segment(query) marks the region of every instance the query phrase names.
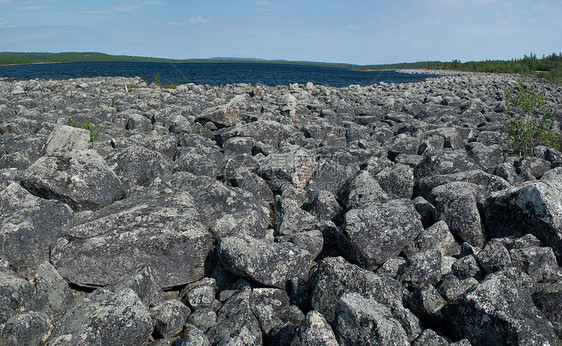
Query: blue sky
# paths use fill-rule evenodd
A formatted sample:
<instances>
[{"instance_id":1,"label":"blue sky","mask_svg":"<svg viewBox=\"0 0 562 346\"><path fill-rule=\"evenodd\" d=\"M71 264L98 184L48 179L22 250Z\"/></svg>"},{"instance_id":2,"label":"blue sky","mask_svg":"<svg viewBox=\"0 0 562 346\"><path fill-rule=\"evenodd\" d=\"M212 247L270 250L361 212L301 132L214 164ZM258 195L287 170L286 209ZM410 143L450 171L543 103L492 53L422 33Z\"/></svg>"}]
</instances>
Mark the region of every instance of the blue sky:
<instances>
[{"instance_id":1,"label":"blue sky","mask_svg":"<svg viewBox=\"0 0 562 346\"><path fill-rule=\"evenodd\" d=\"M370 64L435 60L449 61L453 59L467 60L501 59L517 58L532 52L539 55L562 51L562 1L504 0L411 0L383 1L349 0L188 0L178 1L156 0L118 0L108 1L34 0L28 1L0 0L0 51L38 52L93 51L114 54L178 58L243 57Z\"/></svg>"}]
</instances>

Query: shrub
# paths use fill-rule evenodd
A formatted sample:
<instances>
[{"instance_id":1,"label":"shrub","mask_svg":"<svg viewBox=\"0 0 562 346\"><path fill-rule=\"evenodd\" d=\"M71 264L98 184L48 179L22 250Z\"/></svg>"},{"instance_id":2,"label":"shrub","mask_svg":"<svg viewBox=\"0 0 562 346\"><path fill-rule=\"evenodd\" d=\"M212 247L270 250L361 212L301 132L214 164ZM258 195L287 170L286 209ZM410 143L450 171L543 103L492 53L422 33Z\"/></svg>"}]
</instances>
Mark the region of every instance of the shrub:
<instances>
[{"instance_id":1,"label":"shrub","mask_svg":"<svg viewBox=\"0 0 562 346\"><path fill-rule=\"evenodd\" d=\"M534 147L538 145L543 145L557 149L562 146L560 134L551 129L554 122L554 117L546 99L544 93L539 92L535 85L526 85L524 79L518 81L516 85L512 86L505 92L506 98L506 111L504 114L507 119L505 124L507 132L503 134L504 141L508 148L519 155L528 155L532 153Z\"/></svg>"},{"instance_id":2,"label":"shrub","mask_svg":"<svg viewBox=\"0 0 562 346\"><path fill-rule=\"evenodd\" d=\"M73 127L85 129L89 131L90 133L90 142L91 142L95 141L104 130L100 127L98 122L94 123L91 122L87 120L82 122L71 119L69 123L69 125Z\"/></svg>"}]
</instances>

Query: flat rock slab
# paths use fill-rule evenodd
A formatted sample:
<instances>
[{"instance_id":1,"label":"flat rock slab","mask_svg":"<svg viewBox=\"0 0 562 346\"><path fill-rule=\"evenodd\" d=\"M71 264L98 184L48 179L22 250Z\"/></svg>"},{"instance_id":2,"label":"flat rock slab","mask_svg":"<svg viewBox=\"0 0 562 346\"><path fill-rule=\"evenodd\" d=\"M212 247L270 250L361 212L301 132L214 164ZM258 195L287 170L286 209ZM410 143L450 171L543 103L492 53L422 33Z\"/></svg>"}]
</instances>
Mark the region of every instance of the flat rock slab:
<instances>
[{"instance_id":1,"label":"flat rock slab","mask_svg":"<svg viewBox=\"0 0 562 346\"><path fill-rule=\"evenodd\" d=\"M20 184L33 194L43 198L59 200L68 204L75 210L93 210L101 208L125 197L126 189L114 172L108 167L104 159L93 150L84 150L75 152L60 154L53 156L45 156L39 159L24 172Z\"/></svg>"},{"instance_id":2,"label":"flat rock slab","mask_svg":"<svg viewBox=\"0 0 562 346\"><path fill-rule=\"evenodd\" d=\"M257 239L245 234L241 234L236 236L223 238L220 243L218 249L219 260L226 269L242 277L247 278L265 285L280 288L285 288L285 283L293 277L306 278L312 259L310 253L291 243L285 242L276 243L263 239Z\"/></svg>"},{"instance_id":3,"label":"flat rock slab","mask_svg":"<svg viewBox=\"0 0 562 346\"><path fill-rule=\"evenodd\" d=\"M72 283L87 286L102 286L115 283L125 274L131 273L141 266L150 265L158 284L164 288L187 284L203 278L205 262L214 242L205 225L204 220L193 202L193 198L187 193L178 193L165 195L134 197L111 205L94 213L84 221L69 228L64 231L65 236L60 238L52 251L51 261L62 276Z\"/></svg>"}]
</instances>

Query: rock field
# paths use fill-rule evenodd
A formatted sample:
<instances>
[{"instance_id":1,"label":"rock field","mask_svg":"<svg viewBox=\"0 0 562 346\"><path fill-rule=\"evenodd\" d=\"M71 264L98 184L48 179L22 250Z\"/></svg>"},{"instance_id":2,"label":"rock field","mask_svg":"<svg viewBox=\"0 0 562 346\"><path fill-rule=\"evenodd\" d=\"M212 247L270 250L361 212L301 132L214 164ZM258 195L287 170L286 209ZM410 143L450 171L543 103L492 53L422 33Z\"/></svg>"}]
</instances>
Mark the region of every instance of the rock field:
<instances>
[{"instance_id":1,"label":"rock field","mask_svg":"<svg viewBox=\"0 0 562 346\"><path fill-rule=\"evenodd\" d=\"M419 83L334 87L311 84L270 87L260 85L238 84L217 87L189 84L167 89L147 84L139 78L98 78L63 80L0 81L0 345L556 345L562 342L562 153L540 145L529 158L511 155L502 143L505 102L504 92L517 76L468 73L451 73ZM562 88L530 80L546 93L560 130L562 119ZM101 134L91 143L89 130L68 126L72 120L89 124Z\"/></svg>"}]
</instances>

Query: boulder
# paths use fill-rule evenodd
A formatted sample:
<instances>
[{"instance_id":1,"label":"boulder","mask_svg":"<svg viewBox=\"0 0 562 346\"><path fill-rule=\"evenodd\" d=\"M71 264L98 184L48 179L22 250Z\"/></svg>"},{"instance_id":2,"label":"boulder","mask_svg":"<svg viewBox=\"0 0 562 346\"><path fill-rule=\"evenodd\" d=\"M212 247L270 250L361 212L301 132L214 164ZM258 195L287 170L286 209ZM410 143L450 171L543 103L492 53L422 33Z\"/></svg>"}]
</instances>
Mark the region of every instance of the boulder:
<instances>
[{"instance_id":1,"label":"boulder","mask_svg":"<svg viewBox=\"0 0 562 346\"><path fill-rule=\"evenodd\" d=\"M153 307L150 311L154 325L154 329L157 334L162 337L177 335L182 330L187 318L191 312L184 301L178 298L174 298L166 301Z\"/></svg>"},{"instance_id":2,"label":"boulder","mask_svg":"<svg viewBox=\"0 0 562 346\"><path fill-rule=\"evenodd\" d=\"M348 209L358 208L368 203L375 202L384 202L390 199L389 197L376 180L365 170L360 170L346 185L341 194L341 200L344 206Z\"/></svg>"},{"instance_id":3,"label":"boulder","mask_svg":"<svg viewBox=\"0 0 562 346\"><path fill-rule=\"evenodd\" d=\"M273 287L284 288L287 281L293 277L307 278L312 258L309 252L291 243L276 243L263 239L257 239L247 235L242 234L223 238L219 244L218 249L218 254L220 262L228 271L261 284Z\"/></svg>"},{"instance_id":4,"label":"boulder","mask_svg":"<svg viewBox=\"0 0 562 346\"><path fill-rule=\"evenodd\" d=\"M484 217L491 237L522 236L530 232L544 243L543 244L552 248L559 262L562 262L562 178L555 178L533 183L496 192L487 197L483 207Z\"/></svg>"},{"instance_id":5,"label":"boulder","mask_svg":"<svg viewBox=\"0 0 562 346\"><path fill-rule=\"evenodd\" d=\"M368 267L381 264L389 258L399 253L423 231L420 215L408 200L392 200L385 203L375 202L367 204L360 208L354 209L345 214L345 235L339 245L348 256L362 265Z\"/></svg>"},{"instance_id":6,"label":"boulder","mask_svg":"<svg viewBox=\"0 0 562 346\"><path fill-rule=\"evenodd\" d=\"M0 326L0 346L19 345L37 345L41 344L41 340L46 336L49 328L49 318L44 312L28 311L23 311L23 312L14 316L7 320L4 326Z\"/></svg>"},{"instance_id":7,"label":"boulder","mask_svg":"<svg viewBox=\"0 0 562 346\"><path fill-rule=\"evenodd\" d=\"M0 192L0 250L0 256L10 262L13 268L20 274L31 278L36 268L49 258L49 253L52 247L61 234L62 228L70 222L73 216L72 209L67 205L59 201L42 199L31 194L15 182Z\"/></svg>"},{"instance_id":8,"label":"boulder","mask_svg":"<svg viewBox=\"0 0 562 346\"><path fill-rule=\"evenodd\" d=\"M49 262L44 262L38 267L35 275L36 293L34 297L34 309L38 311L44 311L50 316L55 316L64 312L74 301L73 293L68 284L64 279Z\"/></svg>"},{"instance_id":9,"label":"boulder","mask_svg":"<svg viewBox=\"0 0 562 346\"><path fill-rule=\"evenodd\" d=\"M398 163L390 167L385 168L374 176L384 191L393 198L400 198L411 199L413 194L414 184L414 174L412 168L406 165Z\"/></svg>"},{"instance_id":10,"label":"boulder","mask_svg":"<svg viewBox=\"0 0 562 346\"><path fill-rule=\"evenodd\" d=\"M93 150L82 150L82 151L59 154L55 156L45 156L39 159L22 174L21 185L32 193L42 198L59 200L66 203L76 210L93 210L101 208L125 197L125 186L108 166L104 159Z\"/></svg>"},{"instance_id":11,"label":"boulder","mask_svg":"<svg viewBox=\"0 0 562 346\"><path fill-rule=\"evenodd\" d=\"M63 125L57 125L48 138L44 148L45 155L50 156L61 153L85 150L90 147L90 130Z\"/></svg>"},{"instance_id":12,"label":"boulder","mask_svg":"<svg viewBox=\"0 0 562 346\"><path fill-rule=\"evenodd\" d=\"M556 336L551 325L545 316L533 303L527 281L519 269L510 268L488 275L486 279L447 305L442 309L448 329L453 337L457 339L467 338L472 344L542 344L555 345Z\"/></svg>"},{"instance_id":13,"label":"boulder","mask_svg":"<svg viewBox=\"0 0 562 346\"><path fill-rule=\"evenodd\" d=\"M150 313L133 290L126 288L116 293L100 288L75 302L58 321L51 335L47 341L47 345L80 344L142 344L146 343L153 330L153 323Z\"/></svg>"},{"instance_id":14,"label":"boulder","mask_svg":"<svg viewBox=\"0 0 562 346\"><path fill-rule=\"evenodd\" d=\"M332 329L324 317L318 311L312 310L306 315L306 319L304 320L291 344L293 346L313 346L318 345L333 346L337 346L339 345Z\"/></svg>"},{"instance_id":15,"label":"boulder","mask_svg":"<svg viewBox=\"0 0 562 346\"><path fill-rule=\"evenodd\" d=\"M21 309L29 309L33 307L33 300L36 290L34 286L30 282L7 271L0 269L0 325L6 322L9 318L17 313Z\"/></svg>"},{"instance_id":16,"label":"boulder","mask_svg":"<svg viewBox=\"0 0 562 346\"><path fill-rule=\"evenodd\" d=\"M424 153L424 160L418 165L414 171L414 176L419 179L429 176L458 173L478 169L481 167L463 150L446 151L430 150L426 150Z\"/></svg>"},{"instance_id":17,"label":"boulder","mask_svg":"<svg viewBox=\"0 0 562 346\"><path fill-rule=\"evenodd\" d=\"M64 231L65 236L60 238L51 253L51 261L61 275L71 282L83 286L102 286L115 283L125 274L131 273L140 267L149 265L159 285L164 288L187 284L203 277L206 260L213 245L213 240L198 209L195 205L192 197L187 192L161 195L133 197L107 207L96 212Z\"/></svg>"}]
</instances>

